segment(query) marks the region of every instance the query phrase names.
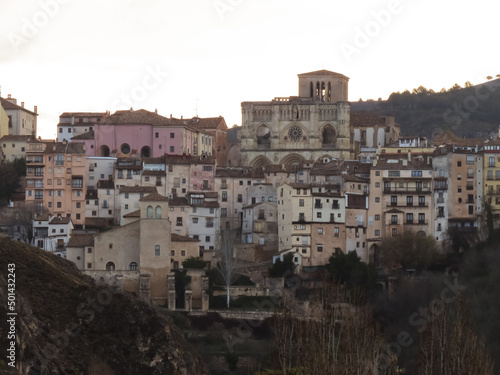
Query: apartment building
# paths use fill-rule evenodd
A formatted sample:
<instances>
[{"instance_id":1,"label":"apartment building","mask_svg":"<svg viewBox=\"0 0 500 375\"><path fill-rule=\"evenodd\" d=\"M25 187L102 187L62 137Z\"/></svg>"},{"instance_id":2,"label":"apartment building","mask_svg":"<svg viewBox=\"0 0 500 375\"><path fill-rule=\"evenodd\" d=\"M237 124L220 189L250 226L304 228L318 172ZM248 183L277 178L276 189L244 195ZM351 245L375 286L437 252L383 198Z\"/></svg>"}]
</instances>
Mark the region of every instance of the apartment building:
<instances>
[{"instance_id":1,"label":"apartment building","mask_svg":"<svg viewBox=\"0 0 500 375\"><path fill-rule=\"evenodd\" d=\"M36 137L37 135L37 106L34 106L33 112L24 107L24 101L19 106L16 99L9 94L7 98L0 98L0 103L8 118L8 135L28 135ZM2 134L2 136L6 134Z\"/></svg>"},{"instance_id":2,"label":"apartment building","mask_svg":"<svg viewBox=\"0 0 500 375\"><path fill-rule=\"evenodd\" d=\"M496 226L497 227L500 220L500 140L498 140L485 142L483 149L484 171L484 198L491 206Z\"/></svg>"},{"instance_id":3,"label":"apartment building","mask_svg":"<svg viewBox=\"0 0 500 375\"><path fill-rule=\"evenodd\" d=\"M13 161L16 159L26 158L26 153L27 145L28 141L32 139L32 135L5 135L0 139L1 151L1 156L0 160L5 161Z\"/></svg>"},{"instance_id":4,"label":"apartment building","mask_svg":"<svg viewBox=\"0 0 500 375\"><path fill-rule=\"evenodd\" d=\"M59 117L59 122L57 126L57 141L59 142L66 141L71 142L73 137L78 137L89 132L93 132L95 124L101 122L101 120L108 116L110 112L64 112ZM92 149L87 150L92 152Z\"/></svg>"},{"instance_id":5,"label":"apartment building","mask_svg":"<svg viewBox=\"0 0 500 375\"><path fill-rule=\"evenodd\" d=\"M66 217L71 218L76 228L83 226L85 222L85 205L86 187L84 180L86 166L84 145L64 142L53 142L29 141L28 146L26 160L26 202L33 202L37 208L46 207L50 213L57 217Z\"/></svg>"}]
</instances>

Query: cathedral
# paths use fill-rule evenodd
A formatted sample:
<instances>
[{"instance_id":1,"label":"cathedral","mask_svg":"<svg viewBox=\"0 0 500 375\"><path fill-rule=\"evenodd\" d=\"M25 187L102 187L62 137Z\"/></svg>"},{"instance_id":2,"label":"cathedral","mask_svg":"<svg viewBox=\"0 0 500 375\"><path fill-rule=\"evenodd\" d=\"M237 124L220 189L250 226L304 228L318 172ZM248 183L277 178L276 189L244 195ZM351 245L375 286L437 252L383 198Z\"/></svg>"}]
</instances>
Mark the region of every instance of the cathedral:
<instances>
[{"instance_id":1,"label":"cathedral","mask_svg":"<svg viewBox=\"0 0 500 375\"><path fill-rule=\"evenodd\" d=\"M341 74L326 70L322 70L299 75L299 96L277 97L270 101L248 102L242 102L241 157L241 164L245 166L260 167L273 164L288 165L297 165L311 163L323 158L350 159L354 158L354 148L351 141L350 120L350 105L348 101L348 84L349 78Z\"/></svg>"}]
</instances>

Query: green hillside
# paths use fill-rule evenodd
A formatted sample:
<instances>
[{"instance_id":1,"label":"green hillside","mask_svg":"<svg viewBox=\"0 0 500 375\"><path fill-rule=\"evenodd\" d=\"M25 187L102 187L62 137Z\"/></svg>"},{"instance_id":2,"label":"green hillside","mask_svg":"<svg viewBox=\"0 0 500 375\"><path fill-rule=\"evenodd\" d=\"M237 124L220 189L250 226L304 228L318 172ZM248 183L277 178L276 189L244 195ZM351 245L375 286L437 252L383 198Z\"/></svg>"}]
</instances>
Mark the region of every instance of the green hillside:
<instances>
[{"instance_id":1,"label":"green hillside","mask_svg":"<svg viewBox=\"0 0 500 375\"><path fill-rule=\"evenodd\" d=\"M374 100L351 102L351 108L352 112L374 111L383 115L393 115L397 123L401 125L401 129L404 136L418 135L430 137L440 129L449 130L460 136L470 138L484 138L496 135L500 124L500 78L476 86L466 83L463 88L456 83L452 88L438 92L433 91L421 86L411 91L392 93L387 100Z\"/></svg>"}]
</instances>

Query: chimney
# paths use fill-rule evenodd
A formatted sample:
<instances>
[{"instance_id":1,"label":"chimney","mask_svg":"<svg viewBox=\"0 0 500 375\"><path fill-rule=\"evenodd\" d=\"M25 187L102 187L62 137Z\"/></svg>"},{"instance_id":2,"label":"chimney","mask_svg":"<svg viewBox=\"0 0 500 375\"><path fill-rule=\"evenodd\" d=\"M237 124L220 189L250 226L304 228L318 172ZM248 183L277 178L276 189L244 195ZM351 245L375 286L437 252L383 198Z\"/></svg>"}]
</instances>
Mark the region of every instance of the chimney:
<instances>
[{"instance_id":1,"label":"chimney","mask_svg":"<svg viewBox=\"0 0 500 375\"><path fill-rule=\"evenodd\" d=\"M24 102L21 102L21 107L24 108Z\"/></svg>"},{"instance_id":2,"label":"chimney","mask_svg":"<svg viewBox=\"0 0 500 375\"><path fill-rule=\"evenodd\" d=\"M34 106L34 113L37 114L37 106Z\"/></svg>"},{"instance_id":3,"label":"chimney","mask_svg":"<svg viewBox=\"0 0 500 375\"><path fill-rule=\"evenodd\" d=\"M14 98L12 98L11 94L8 94L8 96L7 101L8 101L13 104L17 105L17 100Z\"/></svg>"},{"instance_id":4,"label":"chimney","mask_svg":"<svg viewBox=\"0 0 500 375\"><path fill-rule=\"evenodd\" d=\"M157 108L155 108L155 114L158 114Z\"/></svg>"}]
</instances>

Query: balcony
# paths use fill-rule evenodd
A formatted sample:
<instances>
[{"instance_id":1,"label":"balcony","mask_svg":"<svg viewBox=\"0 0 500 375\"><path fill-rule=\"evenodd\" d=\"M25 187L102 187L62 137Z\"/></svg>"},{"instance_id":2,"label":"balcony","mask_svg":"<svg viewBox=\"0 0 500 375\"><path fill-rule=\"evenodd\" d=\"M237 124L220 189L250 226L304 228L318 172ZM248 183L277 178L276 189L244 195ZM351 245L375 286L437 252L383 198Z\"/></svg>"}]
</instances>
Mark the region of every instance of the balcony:
<instances>
[{"instance_id":1,"label":"balcony","mask_svg":"<svg viewBox=\"0 0 500 375\"><path fill-rule=\"evenodd\" d=\"M445 201L444 197L440 197L438 198L437 198L436 202L439 203L445 203Z\"/></svg>"},{"instance_id":2,"label":"balcony","mask_svg":"<svg viewBox=\"0 0 500 375\"><path fill-rule=\"evenodd\" d=\"M314 208L317 209L321 209L323 208L323 204L321 203L315 203L315 204Z\"/></svg>"},{"instance_id":3,"label":"balcony","mask_svg":"<svg viewBox=\"0 0 500 375\"><path fill-rule=\"evenodd\" d=\"M439 218L444 218L445 217L444 213L438 213L437 216Z\"/></svg>"},{"instance_id":4,"label":"balcony","mask_svg":"<svg viewBox=\"0 0 500 375\"><path fill-rule=\"evenodd\" d=\"M265 220L266 219L265 215L261 214L263 215L259 214L257 219L260 220Z\"/></svg>"}]
</instances>

